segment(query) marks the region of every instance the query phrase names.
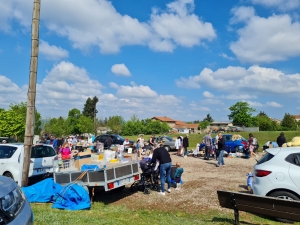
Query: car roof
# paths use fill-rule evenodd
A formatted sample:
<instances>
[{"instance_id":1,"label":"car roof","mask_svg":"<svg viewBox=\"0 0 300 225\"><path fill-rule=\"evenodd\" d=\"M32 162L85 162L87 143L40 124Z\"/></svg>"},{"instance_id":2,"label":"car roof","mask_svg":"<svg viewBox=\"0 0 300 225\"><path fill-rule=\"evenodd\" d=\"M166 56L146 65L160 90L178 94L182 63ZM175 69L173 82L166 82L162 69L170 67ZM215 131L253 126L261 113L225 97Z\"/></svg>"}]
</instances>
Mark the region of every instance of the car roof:
<instances>
[{"instance_id":1,"label":"car roof","mask_svg":"<svg viewBox=\"0 0 300 225\"><path fill-rule=\"evenodd\" d=\"M299 153L300 151L300 146L296 146L298 147L284 147L272 148L266 149L266 151L274 155L278 154L279 152L283 152L287 154L295 153Z\"/></svg>"}]
</instances>

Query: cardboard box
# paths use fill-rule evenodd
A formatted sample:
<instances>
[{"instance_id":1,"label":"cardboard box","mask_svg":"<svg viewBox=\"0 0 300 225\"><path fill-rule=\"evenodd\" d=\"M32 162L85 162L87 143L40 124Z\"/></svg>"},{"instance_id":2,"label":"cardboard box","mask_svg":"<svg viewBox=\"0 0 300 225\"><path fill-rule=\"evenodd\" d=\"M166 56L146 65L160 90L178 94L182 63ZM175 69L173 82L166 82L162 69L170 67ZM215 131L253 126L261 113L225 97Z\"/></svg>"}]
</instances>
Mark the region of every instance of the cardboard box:
<instances>
[{"instance_id":1,"label":"cardboard box","mask_svg":"<svg viewBox=\"0 0 300 225\"><path fill-rule=\"evenodd\" d=\"M87 164L91 164L91 157L87 157L83 158L80 158L75 160L75 167L79 170L81 170L82 165Z\"/></svg>"}]
</instances>

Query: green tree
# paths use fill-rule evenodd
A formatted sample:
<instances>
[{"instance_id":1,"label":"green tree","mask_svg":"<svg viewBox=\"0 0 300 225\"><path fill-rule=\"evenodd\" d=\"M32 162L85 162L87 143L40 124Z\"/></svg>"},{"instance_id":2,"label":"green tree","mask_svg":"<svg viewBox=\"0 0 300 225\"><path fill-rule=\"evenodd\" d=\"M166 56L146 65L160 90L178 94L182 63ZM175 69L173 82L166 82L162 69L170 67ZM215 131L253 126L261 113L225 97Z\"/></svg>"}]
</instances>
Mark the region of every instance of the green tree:
<instances>
[{"instance_id":1,"label":"green tree","mask_svg":"<svg viewBox=\"0 0 300 225\"><path fill-rule=\"evenodd\" d=\"M258 122L259 129L262 131L272 131L274 127L272 121L267 115L259 114L256 118Z\"/></svg>"},{"instance_id":2,"label":"green tree","mask_svg":"<svg viewBox=\"0 0 300 225\"><path fill-rule=\"evenodd\" d=\"M83 115L82 114L79 118L77 126L78 129L80 134L87 133L93 133L94 131L94 122L92 118L91 117L87 117Z\"/></svg>"},{"instance_id":3,"label":"green tree","mask_svg":"<svg viewBox=\"0 0 300 225\"><path fill-rule=\"evenodd\" d=\"M80 110L74 108L68 112L68 118L66 120L66 125L67 133L70 134L80 134L80 131L78 127L79 119L81 115Z\"/></svg>"},{"instance_id":4,"label":"green tree","mask_svg":"<svg viewBox=\"0 0 300 225\"><path fill-rule=\"evenodd\" d=\"M123 118L124 117L118 116L111 116L106 125L108 127L112 130L113 134L114 133L120 134L122 129L122 125L123 126L125 122Z\"/></svg>"},{"instance_id":5,"label":"green tree","mask_svg":"<svg viewBox=\"0 0 300 225\"><path fill-rule=\"evenodd\" d=\"M205 129L209 126L211 122L207 121L203 121L199 122L198 130L200 128L201 129Z\"/></svg>"},{"instance_id":6,"label":"green tree","mask_svg":"<svg viewBox=\"0 0 300 225\"><path fill-rule=\"evenodd\" d=\"M283 120L281 121L281 125L283 130L296 130L297 128L297 122L295 118L293 118L295 117L289 114L290 113L285 113Z\"/></svg>"},{"instance_id":7,"label":"green tree","mask_svg":"<svg viewBox=\"0 0 300 225\"><path fill-rule=\"evenodd\" d=\"M27 105L25 102L22 102L18 104L10 104L9 108L6 112L6 110L0 110L1 114L0 115L0 134L3 136L13 136L17 137L18 141L23 141L24 139L26 125L26 121ZM40 113L36 110L35 111L35 125L34 130L35 134L39 135L41 130L41 117Z\"/></svg>"},{"instance_id":8,"label":"green tree","mask_svg":"<svg viewBox=\"0 0 300 225\"><path fill-rule=\"evenodd\" d=\"M91 117L93 120L97 112L96 107L97 101L98 103L98 98L95 96L92 100L90 97L87 99L83 109L82 114L87 117Z\"/></svg>"},{"instance_id":9,"label":"green tree","mask_svg":"<svg viewBox=\"0 0 300 225\"><path fill-rule=\"evenodd\" d=\"M256 110L250 107L248 103L246 102L238 102L235 104L228 108L231 112L229 116L228 114L229 120L233 122L233 124L238 124L242 125L247 126L247 127L252 126L252 112L253 114Z\"/></svg>"},{"instance_id":10,"label":"green tree","mask_svg":"<svg viewBox=\"0 0 300 225\"><path fill-rule=\"evenodd\" d=\"M211 114L207 114L207 115L203 120L202 122L205 122L206 121L210 123L215 121L213 119L210 115Z\"/></svg>"},{"instance_id":11,"label":"green tree","mask_svg":"<svg viewBox=\"0 0 300 225\"><path fill-rule=\"evenodd\" d=\"M45 123L44 128L45 132L50 133L56 137L63 137L61 136L66 135L70 134L68 132L66 121L64 118L60 117L58 118L52 118Z\"/></svg>"}]
</instances>

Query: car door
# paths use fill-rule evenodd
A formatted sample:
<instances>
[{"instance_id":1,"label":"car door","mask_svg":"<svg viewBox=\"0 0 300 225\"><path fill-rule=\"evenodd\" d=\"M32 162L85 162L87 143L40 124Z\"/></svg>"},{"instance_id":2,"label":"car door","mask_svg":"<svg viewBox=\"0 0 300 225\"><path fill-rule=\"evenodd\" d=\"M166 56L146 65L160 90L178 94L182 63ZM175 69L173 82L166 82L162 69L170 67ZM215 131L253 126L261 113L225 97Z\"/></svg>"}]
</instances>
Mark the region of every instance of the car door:
<instances>
[{"instance_id":1,"label":"car door","mask_svg":"<svg viewBox=\"0 0 300 225\"><path fill-rule=\"evenodd\" d=\"M300 151L299 153L295 153L291 161L290 162L289 173L290 177L294 183L298 188L300 191Z\"/></svg>"},{"instance_id":2,"label":"car door","mask_svg":"<svg viewBox=\"0 0 300 225\"><path fill-rule=\"evenodd\" d=\"M19 170L18 165L19 165L18 160L15 156L13 157L12 157L15 152L17 149L18 148L14 146L10 146L6 144L4 145L0 145L0 175L3 175L5 171L9 171L13 175L15 176L16 174L15 172ZM13 170L15 171L12 171Z\"/></svg>"},{"instance_id":3,"label":"car door","mask_svg":"<svg viewBox=\"0 0 300 225\"><path fill-rule=\"evenodd\" d=\"M56 157L55 151L51 146L43 145L37 145L32 147L31 157L31 161L29 173L29 176L31 176L43 174L49 172L53 172L53 162L55 155Z\"/></svg>"},{"instance_id":4,"label":"car door","mask_svg":"<svg viewBox=\"0 0 300 225\"><path fill-rule=\"evenodd\" d=\"M234 144L232 140L232 136L226 136L228 135L225 136L224 134L225 138L224 136L225 140L225 144L227 152L232 152L234 148L233 147Z\"/></svg>"}]
</instances>

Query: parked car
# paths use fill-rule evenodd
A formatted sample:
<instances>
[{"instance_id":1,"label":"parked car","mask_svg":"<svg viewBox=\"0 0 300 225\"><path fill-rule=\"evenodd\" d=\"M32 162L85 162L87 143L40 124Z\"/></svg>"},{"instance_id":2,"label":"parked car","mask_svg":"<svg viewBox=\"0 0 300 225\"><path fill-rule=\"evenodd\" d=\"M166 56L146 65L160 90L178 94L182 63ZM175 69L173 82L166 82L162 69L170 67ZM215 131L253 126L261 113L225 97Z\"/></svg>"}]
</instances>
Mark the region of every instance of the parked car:
<instances>
[{"instance_id":1,"label":"parked car","mask_svg":"<svg viewBox=\"0 0 300 225\"><path fill-rule=\"evenodd\" d=\"M274 197L291 200L300 200L300 147L285 147L283 148L272 148L266 149L266 153L257 163L254 167L253 176L253 193L257 195Z\"/></svg>"},{"instance_id":2,"label":"parked car","mask_svg":"<svg viewBox=\"0 0 300 225\"><path fill-rule=\"evenodd\" d=\"M228 153L234 153L240 151L242 152L246 148L248 147L248 141L244 138L237 140L232 140L232 134L223 134L223 136L225 140L225 151ZM205 145L206 144L202 143L200 145L200 150L205 150ZM213 142L215 145L216 141L215 138L213 138Z\"/></svg>"},{"instance_id":3,"label":"parked car","mask_svg":"<svg viewBox=\"0 0 300 225\"><path fill-rule=\"evenodd\" d=\"M52 175L53 173L53 162L58 159L55 151L51 145L42 144L32 145L29 173L29 183L39 181L43 179ZM0 174L11 178L17 182L18 182L20 174L20 162L21 152L24 151L24 144L18 143L10 143L6 144L0 144Z\"/></svg>"},{"instance_id":4,"label":"parked car","mask_svg":"<svg viewBox=\"0 0 300 225\"><path fill-rule=\"evenodd\" d=\"M102 134L104 135L100 135L95 138L94 141L95 143L98 139L100 141L98 142L104 143L104 148L107 148L107 146L105 142L109 135L111 136L113 141L112 144L114 145L119 144L117 145L122 145L125 140L125 138L117 134ZM134 143L134 141L130 140L129 139L129 142L132 146Z\"/></svg>"},{"instance_id":5,"label":"parked car","mask_svg":"<svg viewBox=\"0 0 300 225\"><path fill-rule=\"evenodd\" d=\"M173 138L169 136L160 136L156 138L156 142L158 142L163 141L164 143L164 145L163 145L167 151L174 150L176 150L175 141L174 139L173 141Z\"/></svg>"},{"instance_id":6,"label":"parked car","mask_svg":"<svg viewBox=\"0 0 300 225\"><path fill-rule=\"evenodd\" d=\"M7 143L17 143L17 141L15 139L7 137L0 137L0 143L2 143L4 139L6 142Z\"/></svg>"},{"instance_id":7,"label":"parked car","mask_svg":"<svg viewBox=\"0 0 300 225\"><path fill-rule=\"evenodd\" d=\"M30 204L24 194L21 188L10 178L4 176L0 176L0 203L1 201L0 207L0 224L18 225L20 224L29 225L33 224L33 213Z\"/></svg>"}]
</instances>

